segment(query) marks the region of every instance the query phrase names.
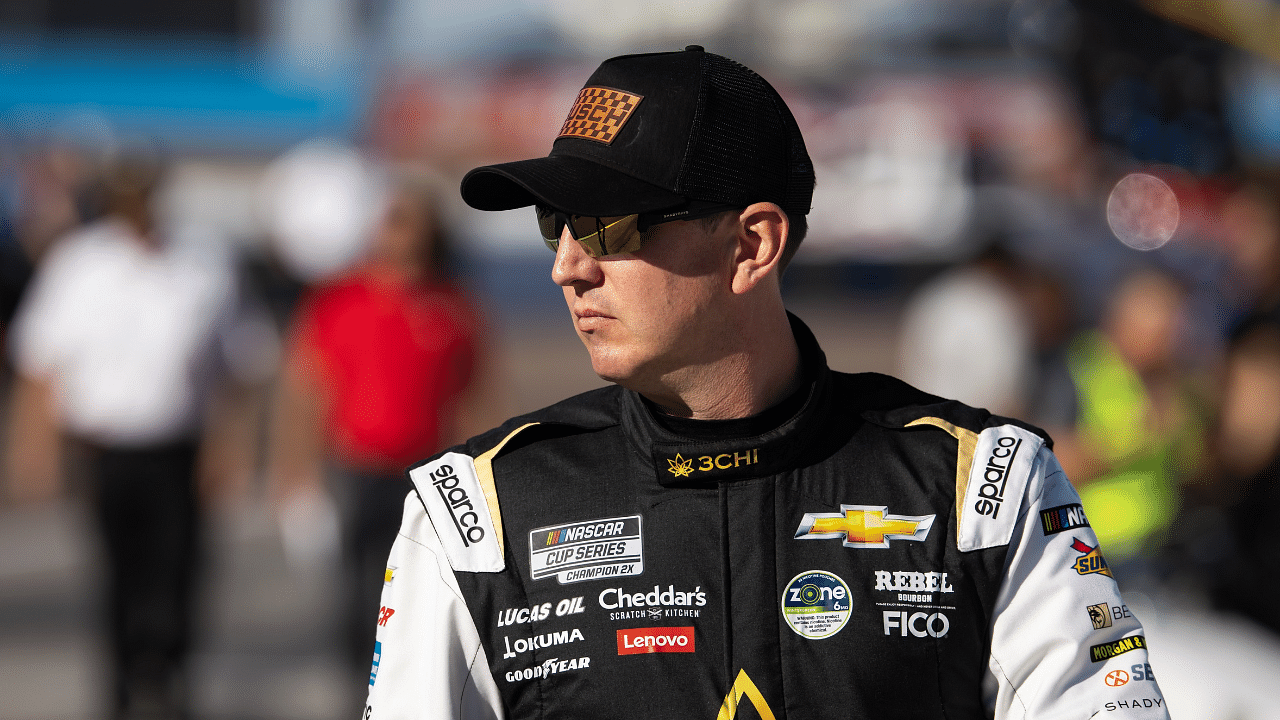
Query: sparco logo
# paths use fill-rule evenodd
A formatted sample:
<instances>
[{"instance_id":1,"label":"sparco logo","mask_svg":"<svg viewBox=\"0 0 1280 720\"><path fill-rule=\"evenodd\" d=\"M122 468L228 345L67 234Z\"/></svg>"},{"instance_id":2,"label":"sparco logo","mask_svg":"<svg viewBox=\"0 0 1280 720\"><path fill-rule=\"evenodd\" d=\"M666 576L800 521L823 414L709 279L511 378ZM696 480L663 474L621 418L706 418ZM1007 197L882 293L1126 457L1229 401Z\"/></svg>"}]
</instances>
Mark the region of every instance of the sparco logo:
<instances>
[{"instance_id":1,"label":"sparco logo","mask_svg":"<svg viewBox=\"0 0 1280 720\"><path fill-rule=\"evenodd\" d=\"M1021 439L1014 437L999 437L988 458L982 477L983 482L977 493L980 499L975 503L974 508L980 514L997 518L1002 505L1009 469L1013 462L1022 443Z\"/></svg>"},{"instance_id":2,"label":"sparco logo","mask_svg":"<svg viewBox=\"0 0 1280 720\"><path fill-rule=\"evenodd\" d=\"M481 542L485 536L485 530L479 526L480 518L473 506L472 501L464 488L460 487L460 480L450 465L442 465L430 472L431 482L445 505L466 547Z\"/></svg>"}]
</instances>

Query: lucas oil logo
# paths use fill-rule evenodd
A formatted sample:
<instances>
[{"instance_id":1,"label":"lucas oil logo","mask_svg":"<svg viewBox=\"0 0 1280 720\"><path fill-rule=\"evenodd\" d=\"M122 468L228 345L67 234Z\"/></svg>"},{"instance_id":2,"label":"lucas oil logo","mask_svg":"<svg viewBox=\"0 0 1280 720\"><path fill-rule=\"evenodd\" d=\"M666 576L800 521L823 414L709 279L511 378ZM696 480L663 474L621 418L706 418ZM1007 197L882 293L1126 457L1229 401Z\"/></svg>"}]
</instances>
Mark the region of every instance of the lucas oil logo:
<instances>
[{"instance_id":1,"label":"lucas oil logo","mask_svg":"<svg viewBox=\"0 0 1280 720\"><path fill-rule=\"evenodd\" d=\"M841 505L841 513L805 513L794 537L798 540L812 540L841 538L845 547L854 548L888 548L892 540L921 542L926 539L936 515L910 516L887 514L887 506Z\"/></svg>"},{"instance_id":2,"label":"lucas oil logo","mask_svg":"<svg viewBox=\"0 0 1280 720\"><path fill-rule=\"evenodd\" d=\"M561 584L604 578L612 578L638 575L643 572L643 547L640 515L635 515L570 523L536 529L529 533L531 578L537 580L555 576Z\"/></svg>"},{"instance_id":3,"label":"lucas oil logo","mask_svg":"<svg viewBox=\"0 0 1280 720\"><path fill-rule=\"evenodd\" d=\"M1100 549L1096 546L1089 546L1077 538L1073 538L1072 549L1083 554L1077 559L1073 566L1077 573L1081 575L1099 573L1109 577L1113 577L1105 559L1101 555Z\"/></svg>"},{"instance_id":4,"label":"lucas oil logo","mask_svg":"<svg viewBox=\"0 0 1280 720\"><path fill-rule=\"evenodd\" d=\"M833 636L844 627L851 613L851 595L848 585L839 577L831 573L819 570L812 570L801 573L793 578L784 589L781 606L785 620L794 632L807 639L822 639Z\"/></svg>"}]
</instances>

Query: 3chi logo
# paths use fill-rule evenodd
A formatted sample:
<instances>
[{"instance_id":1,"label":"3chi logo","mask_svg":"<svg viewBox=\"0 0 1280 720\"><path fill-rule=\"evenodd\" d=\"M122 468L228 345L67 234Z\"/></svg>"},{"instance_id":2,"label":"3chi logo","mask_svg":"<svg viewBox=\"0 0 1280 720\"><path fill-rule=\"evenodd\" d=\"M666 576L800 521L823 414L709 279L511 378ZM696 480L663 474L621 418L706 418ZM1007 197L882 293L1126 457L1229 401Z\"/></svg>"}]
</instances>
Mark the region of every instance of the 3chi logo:
<instances>
[{"instance_id":1,"label":"3chi logo","mask_svg":"<svg viewBox=\"0 0 1280 720\"><path fill-rule=\"evenodd\" d=\"M669 471L676 477L686 477L692 474L692 466L693 458L685 459L678 452L674 459L668 459L669 467Z\"/></svg>"},{"instance_id":2,"label":"3chi logo","mask_svg":"<svg viewBox=\"0 0 1280 720\"><path fill-rule=\"evenodd\" d=\"M678 478L691 476L695 471L704 473L716 471L725 471L740 467L759 464L758 447L741 452L723 453L715 455L703 455L686 459L678 452L674 458L667 458L668 466L668 471Z\"/></svg>"},{"instance_id":3,"label":"3chi logo","mask_svg":"<svg viewBox=\"0 0 1280 720\"><path fill-rule=\"evenodd\" d=\"M1106 685L1113 687L1119 687L1128 683L1130 678L1129 673L1123 670L1114 670L1106 675L1105 679Z\"/></svg>"}]
</instances>

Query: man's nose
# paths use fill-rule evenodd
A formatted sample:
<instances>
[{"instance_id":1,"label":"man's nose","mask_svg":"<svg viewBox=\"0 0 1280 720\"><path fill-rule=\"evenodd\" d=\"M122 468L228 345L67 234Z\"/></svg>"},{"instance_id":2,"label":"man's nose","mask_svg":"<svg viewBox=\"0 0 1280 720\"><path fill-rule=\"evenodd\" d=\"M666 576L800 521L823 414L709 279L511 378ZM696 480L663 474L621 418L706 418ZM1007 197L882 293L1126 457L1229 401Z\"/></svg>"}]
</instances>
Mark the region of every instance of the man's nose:
<instances>
[{"instance_id":1,"label":"man's nose","mask_svg":"<svg viewBox=\"0 0 1280 720\"><path fill-rule=\"evenodd\" d=\"M567 286L579 283L594 285L599 282L601 275L600 265L597 259L590 256L578 241L573 239L567 226L562 232L552 271L552 279L558 286Z\"/></svg>"}]
</instances>

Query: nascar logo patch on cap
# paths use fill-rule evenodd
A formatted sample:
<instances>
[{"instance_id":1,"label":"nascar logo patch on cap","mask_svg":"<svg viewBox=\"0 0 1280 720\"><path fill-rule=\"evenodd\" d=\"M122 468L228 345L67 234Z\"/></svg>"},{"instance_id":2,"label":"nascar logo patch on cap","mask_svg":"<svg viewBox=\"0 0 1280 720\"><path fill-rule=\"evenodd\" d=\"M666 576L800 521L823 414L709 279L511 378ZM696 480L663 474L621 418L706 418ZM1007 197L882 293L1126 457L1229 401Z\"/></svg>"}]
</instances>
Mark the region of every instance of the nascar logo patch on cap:
<instances>
[{"instance_id":1,"label":"nascar logo patch on cap","mask_svg":"<svg viewBox=\"0 0 1280 720\"><path fill-rule=\"evenodd\" d=\"M600 87L585 87L581 91L560 132L558 137L579 137L611 144L644 97L617 90Z\"/></svg>"}]
</instances>

